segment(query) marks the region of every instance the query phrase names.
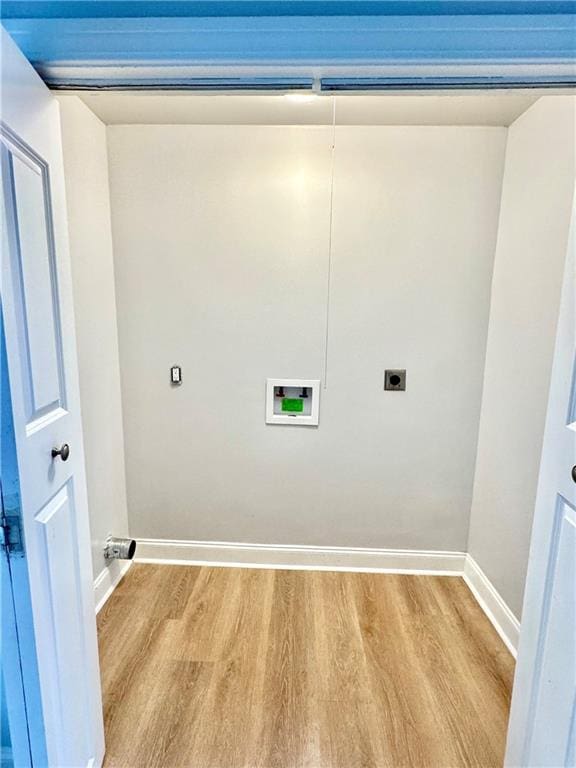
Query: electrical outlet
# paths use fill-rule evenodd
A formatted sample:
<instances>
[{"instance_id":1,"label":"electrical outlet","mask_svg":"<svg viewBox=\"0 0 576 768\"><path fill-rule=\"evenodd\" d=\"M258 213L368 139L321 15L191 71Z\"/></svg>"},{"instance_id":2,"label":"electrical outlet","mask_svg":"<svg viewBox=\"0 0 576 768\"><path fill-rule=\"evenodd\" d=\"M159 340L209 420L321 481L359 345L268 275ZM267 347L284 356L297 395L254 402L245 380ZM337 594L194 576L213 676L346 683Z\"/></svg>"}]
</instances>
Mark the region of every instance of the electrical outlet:
<instances>
[{"instance_id":1,"label":"electrical outlet","mask_svg":"<svg viewBox=\"0 0 576 768\"><path fill-rule=\"evenodd\" d=\"M384 389L388 391L405 391L406 387L406 370L402 369L387 369L385 372L385 378Z\"/></svg>"}]
</instances>

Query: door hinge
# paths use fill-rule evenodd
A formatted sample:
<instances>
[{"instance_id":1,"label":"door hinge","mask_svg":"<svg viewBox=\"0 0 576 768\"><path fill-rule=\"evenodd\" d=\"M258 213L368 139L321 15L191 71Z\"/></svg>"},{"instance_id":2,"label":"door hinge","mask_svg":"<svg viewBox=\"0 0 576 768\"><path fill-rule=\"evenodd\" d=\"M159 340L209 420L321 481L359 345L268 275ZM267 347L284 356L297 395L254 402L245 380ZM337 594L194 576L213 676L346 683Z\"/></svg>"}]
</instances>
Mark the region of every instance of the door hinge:
<instances>
[{"instance_id":1,"label":"door hinge","mask_svg":"<svg viewBox=\"0 0 576 768\"><path fill-rule=\"evenodd\" d=\"M10 554L19 554L23 553L23 542L20 515L3 515L0 521L0 527L2 532L1 537L0 546Z\"/></svg>"}]
</instances>

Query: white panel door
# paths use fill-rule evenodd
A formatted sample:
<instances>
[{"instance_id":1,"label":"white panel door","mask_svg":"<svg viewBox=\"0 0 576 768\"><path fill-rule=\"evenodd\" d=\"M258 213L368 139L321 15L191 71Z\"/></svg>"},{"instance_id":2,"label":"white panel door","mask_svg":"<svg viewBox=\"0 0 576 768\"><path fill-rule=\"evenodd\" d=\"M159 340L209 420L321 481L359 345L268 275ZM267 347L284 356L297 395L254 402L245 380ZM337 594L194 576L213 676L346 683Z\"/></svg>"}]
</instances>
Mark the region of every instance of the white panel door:
<instances>
[{"instance_id":1,"label":"white panel door","mask_svg":"<svg viewBox=\"0 0 576 768\"><path fill-rule=\"evenodd\" d=\"M506 766L531 766L559 768L576 765L576 254L576 210L574 208L566 265L534 521L507 746Z\"/></svg>"},{"instance_id":2,"label":"white panel door","mask_svg":"<svg viewBox=\"0 0 576 768\"><path fill-rule=\"evenodd\" d=\"M3 206L2 219L3 238L1 288L20 484L22 514L47 750L50 766L98 766L103 759L104 745L88 519L67 235L59 115L56 101L2 29L2 105L1 150Z\"/></svg>"}]
</instances>

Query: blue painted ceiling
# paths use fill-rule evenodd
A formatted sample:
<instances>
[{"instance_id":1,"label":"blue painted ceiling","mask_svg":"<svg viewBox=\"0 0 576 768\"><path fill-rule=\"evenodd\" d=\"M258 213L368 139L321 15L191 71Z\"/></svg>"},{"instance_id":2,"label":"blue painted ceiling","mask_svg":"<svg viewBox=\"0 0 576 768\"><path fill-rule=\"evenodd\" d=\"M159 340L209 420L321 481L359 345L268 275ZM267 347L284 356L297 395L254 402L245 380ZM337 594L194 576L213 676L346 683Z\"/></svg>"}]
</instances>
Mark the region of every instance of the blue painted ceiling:
<instances>
[{"instance_id":1,"label":"blue painted ceiling","mask_svg":"<svg viewBox=\"0 0 576 768\"><path fill-rule=\"evenodd\" d=\"M572 14L576 12L576 2L572 0L4 0L1 4L1 16L6 19L102 18L118 18L248 16L383 16L510 15Z\"/></svg>"}]
</instances>

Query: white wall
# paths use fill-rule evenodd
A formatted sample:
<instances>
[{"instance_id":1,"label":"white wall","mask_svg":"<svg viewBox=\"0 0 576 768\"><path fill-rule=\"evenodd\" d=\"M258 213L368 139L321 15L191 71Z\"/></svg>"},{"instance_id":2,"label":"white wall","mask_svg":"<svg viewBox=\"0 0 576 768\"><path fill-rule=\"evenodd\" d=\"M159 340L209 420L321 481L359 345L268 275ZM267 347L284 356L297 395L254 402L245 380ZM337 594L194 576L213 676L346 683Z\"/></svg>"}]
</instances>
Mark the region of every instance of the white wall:
<instances>
[{"instance_id":1,"label":"white wall","mask_svg":"<svg viewBox=\"0 0 576 768\"><path fill-rule=\"evenodd\" d=\"M106 127L77 97L66 96L60 99L67 200L83 426L94 575L98 575L107 565L101 553L108 533L121 536L128 534L124 457L113 258L107 164ZM112 570L120 570L117 560L110 566Z\"/></svg>"},{"instance_id":2,"label":"white wall","mask_svg":"<svg viewBox=\"0 0 576 768\"><path fill-rule=\"evenodd\" d=\"M338 129L335 175L332 279L327 389L322 392L319 429L264 425L265 377L323 378L330 186L330 129L319 127L113 126L108 135L130 530L137 537L279 543L462 550L466 547L479 414L490 289L506 131L498 128L372 127ZM407 393L383 392L385 367L407 367ZM171 389L169 367L182 364L184 385Z\"/></svg>"},{"instance_id":3,"label":"white wall","mask_svg":"<svg viewBox=\"0 0 576 768\"><path fill-rule=\"evenodd\" d=\"M494 272L482 411L470 530L469 551L516 615L520 617L538 475L563 269L565 259L575 174L575 100L571 97L546 97L541 99L509 128L499 230Z\"/></svg>"}]
</instances>

